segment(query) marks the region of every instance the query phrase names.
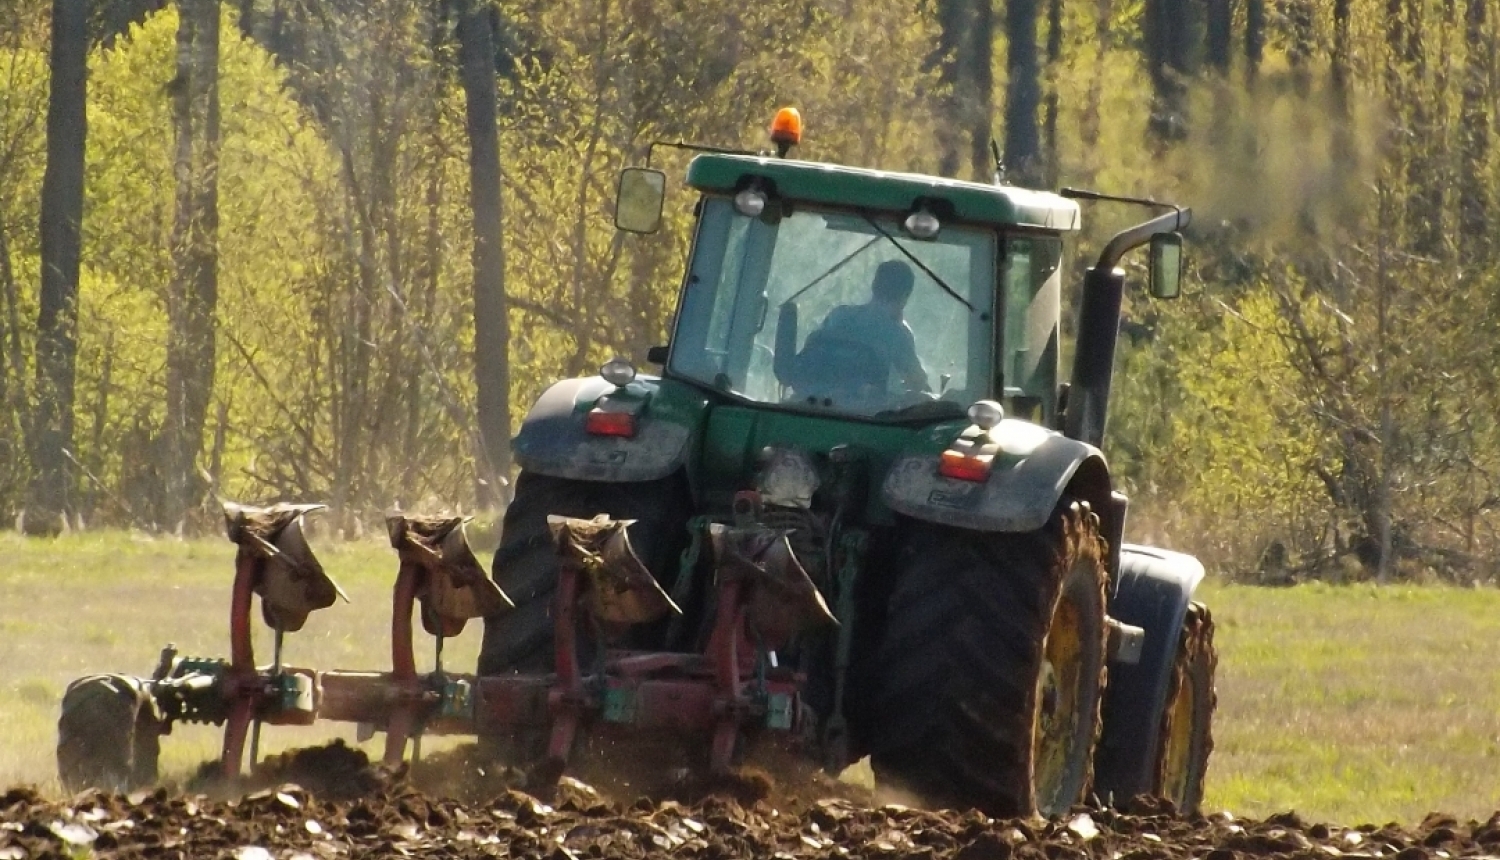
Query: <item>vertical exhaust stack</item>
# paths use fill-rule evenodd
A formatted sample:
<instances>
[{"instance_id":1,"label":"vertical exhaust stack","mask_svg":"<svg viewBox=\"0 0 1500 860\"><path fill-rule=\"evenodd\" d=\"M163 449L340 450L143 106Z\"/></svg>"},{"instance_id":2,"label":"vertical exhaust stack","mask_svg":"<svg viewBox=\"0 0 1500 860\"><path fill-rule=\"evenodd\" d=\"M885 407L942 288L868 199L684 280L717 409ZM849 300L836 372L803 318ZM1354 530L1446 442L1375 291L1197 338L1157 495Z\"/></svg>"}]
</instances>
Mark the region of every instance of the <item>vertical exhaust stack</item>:
<instances>
[{"instance_id":1,"label":"vertical exhaust stack","mask_svg":"<svg viewBox=\"0 0 1500 860\"><path fill-rule=\"evenodd\" d=\"M1125 277L1117 265L1125 253L1149 242L1158 234L1173 233L1186 227L1191 222L1191 209L1179 209L1138 224L1115 235L1101 252L1097 262L1084 276L1075 357L1064 431L1067 436L1097 447L1102 446L1108 410ZM1064 189L1063 195L1093 199L1137 201Z\"/></svg>"}]
</instances>

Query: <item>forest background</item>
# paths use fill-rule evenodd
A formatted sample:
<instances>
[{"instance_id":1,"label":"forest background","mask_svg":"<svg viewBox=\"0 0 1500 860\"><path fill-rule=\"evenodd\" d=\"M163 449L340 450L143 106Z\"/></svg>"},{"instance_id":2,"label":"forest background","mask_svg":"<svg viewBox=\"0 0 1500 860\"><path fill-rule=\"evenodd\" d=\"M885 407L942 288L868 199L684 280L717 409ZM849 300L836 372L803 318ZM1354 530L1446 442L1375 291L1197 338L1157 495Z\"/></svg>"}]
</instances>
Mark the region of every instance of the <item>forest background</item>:
<instances>
[{"instance_id":1,"label":"forest background","mask_svg":"<svg viewBox=\"0 0 1500 860\"><path fill-rule=\"evenodd\" d=\"M1490 0L923 0L899 5L832 0L233 0L0 0L0 509L29 532L112 525L174 532L211 525L214 498L324 500L347 533L394 505L489 509L504 499L509 433L547 383L663 341L686 253L692 199L677 183L687 159L656 152L676 187L662 233L625 239L610 224L615 174L660 139L760 148L774 108L795 103L807 121L800 157L990 180L993 135L1012 183L1150 196L1194 206L1188 289L1174 304L1128 295L1107 454L1133 504L1131 538L1194 550L1214 569L1259 582L1307 578L1493 582L1500 557L1499 243L1493 225L1500 168L1495 146L1500 26ZM1140 213L1092 206L1072 279L1104 238Z\"/></svg>"}]
</instances>

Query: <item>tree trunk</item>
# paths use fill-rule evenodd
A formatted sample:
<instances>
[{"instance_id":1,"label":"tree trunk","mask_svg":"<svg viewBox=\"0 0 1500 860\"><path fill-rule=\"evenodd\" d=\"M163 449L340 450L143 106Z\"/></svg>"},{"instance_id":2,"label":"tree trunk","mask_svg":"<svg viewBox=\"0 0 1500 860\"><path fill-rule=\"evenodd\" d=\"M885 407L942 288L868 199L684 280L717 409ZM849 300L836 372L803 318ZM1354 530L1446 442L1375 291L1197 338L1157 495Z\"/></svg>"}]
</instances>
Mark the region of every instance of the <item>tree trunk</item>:
<instances>
[{"instance_id":1,"label":"tree trunk","mask_svg":"<svg viewBox=\"0 0 1500 860\"><path fill-rule=\"evenodd\" d=\"M29 534L56 533L72 502L72 475L66 460L73 443L73 412L76 363L77 301L80 267L87 118L86 106L89 5L85 0L53 0L49 100L47 119L47 162L43 180L40 219L41 267L36 349L37 385L31 431L32 480L25 528Z\"/></svg>"},{"instance_id":2,"label":"tree trunk","mask_svg":"<svg viewBox=\"0 0 1500 860\"><path fill-rule=\"evenodd\" d=\"M1283 9L1288 35L1287 57L1291 70L1294 92L1305 100L1311 92L1312 66L1316 51L1316 38L1313 11L1308 0L1295 0L1284 5Z\"/></svg>"},{"instance_id":3,"label":"tree trunk","mask_svg":"<svg viewBox=\"0 0 1500 860\"><path fill-rule=\"evenodd\" d=\"M954 176L958 173L961 132L963 125L960 71L962 48L965 38L967 0L937 0L938 42L933 58L937 65L939 87L946 90L934 134L938 150L938 170L941 175Z\"/></svg>"},{"instance_id":4,"label":"tree trunk","mask_svg":"<svg viewBox=\"0 0 1500 860\"><path fill-rule=\"evenodd\" d=\"M166 424L163 433L163 491L157 524L168 527L177 525L198 500L204 487L197 468L215 375L217 283L217 177L219 138L218 58L220 21L218 0L181 0L177 45L177 75L172 84L175 149L176 208L172 241L173 274L168 291L168 316Z\"/></svg>"},{"instance_id":5,"label":"tree trunk","mask_svg":"<svg viewBox=\"0 0 1500 860\"><path fill-rule=\"evenodd\" d=\"M0 314L0 438L8 450L15 450L11 443L10 430L13 425L12 396L12 386L19 384L19 367L10 367L9 356L3 347L8 338L6 318ZM0 299L7 308L11 306L18 291L15 283L10 251L4 222L0 220ZM0 492L4 492L4 487L0 485Z\"/></svg>"},{"instance_id":6,"label":"tree trunk","mask_svg":"<svg viewBox=\"0 0 1500 860\"><path fill-rule=\"evenodd\" d=\"M1249 81L1253 83L1258 74L1264 54L1266 21L1265 0L1246 0L1246 25L1244 42L1246 63L1246 74Z\"/></svg>"},{"instance_id":7,"label":"tree trunk","mask_svg":"<svg viewBox=\"0 0 1500 860\"><path fill-rule=\"evenodd\" d=\"M1037 0L1008 0L1006 27L1008 43L1008 85L1006 111L1004 160L1012 180L1022 185L1035 186L1041 182L1041 148L1037 114L1040 103L1040 73L1037 46L1037 21L1039 9Z\"/></svg>"},{"instance_id":8,"label":"tree trunk","mask_svg":"<svg viewBox=\"0 0 1500 860\"><path fill-rule=\"evenodd\" d=\"M971 129L970 158L972 177L979 182L988 182L994 169L990 146L993 135L994 99L993 88L993 45L994 25L993 0L973 0L972 23L964 73L968 94L968 114L965 125ZM1038 160L1040 147L1036 132L1036 111L1040 96L1037 81L1033 77L1030 110L1033 154L1030 159L1033 163ZM1020 0L1031 4L1031 38L1028 42L1032 69L1036 69L1035 23L1036 13L1036 0Z\"/></svg>"},{"instance_id":9,"label":"tree trunk","mask_svg":"<svg viewBox=\"0 0 1500 860\"><path fill-rule=\"evenodd\" d=\"M1205 60L1209 68L1221 77L1227 77L1231 67L1233 12L1231 0L1207 0L1205 28Z\"/></svg>"},{"instance_id":10,"label":"tree trunk","mask_svg":"<svg viewBox=\"0 0 1500 860\"><path fill-rule=\"evenodd\" d=\"M1149 127L1156 140L1175 140L1183 138L1187 131L1187 96L1186 77L1189 73L1191 11L1186 0L1147 0L1143 22L1145 50L1153 92L1153 107Z\"/></svg>"},{"instance_id":11,"label":"tree trunk","mask_svg":"<svg viewBox=\"0 0 1500 860\"><path fill-rule=\"evenodd\" d=\"M1353 224L1358 217L1363 198L1358 168L1359 158L1354 132L1354 119L1352 113L1352 81L1350 33L1351 21L1351 0L1333 0L1333 27L1329 74L1330 104L1333 116L1331 135L1332 164L1337 187L1335 202L1341 221Z\"/></svg>"},{"instance_id":12,"label":"tree trunk","mask_svg":"<svg viewBox=\"0 0 1500 860\"><path fill-rule=\"evenodd\" d=\"M19 287L15 280L5 223L0 222L0 444L12 454L0 468L0 504L12 510L18 500L13 494L24 481L22 470L25 465L24 458L14 454L22 449L23 441L18 431L24 420L25 399L24 392L24 362L19 346L19 315L17 311ZM7 348L14 343L15 349Z\"/></svg>"},{"instance_id":13,"label":"tree trunk","mask_svg":"<svg viewBox=\"0 0 1500 860\"><path fill-rule=\"evenodd\" d=\"M1057 137L1057 128L1059 108L1058 80L1062 71L1061 67L1063 38L1063 0L1048 0L1048 31L1046 57L1050 78L1044 98L1043 119L1043 136L1045 143L1045 174L1044 187L1054 188L1059 184L1060 170L1060 150Z\"/></svg>"},{"instance_id":14,"label":"tree trunk","mask_svg":"<svg viewBox=\"0 0 1500 860\"><path fill-rule=\"evenodd\" d=\"M1428 88L1428 53L1426 49L1422 0L1408 0L1406 7L1407 21L1405 53L1406 74L1414 89L1409 91L1414 97L1408 102L1410 110L1407 121L1406 139L1412 143L1406 154L1406 178L1408 185L1405 218L1405 226L1412 238L1412 249L1422 256L1436 259L1442 252L1444 232L1444 189L1438 162L1444 152L1443 133L1437 129L1434 116L1439 114L1440 93Z\"/></svg>"},{"instance_id":15,"label":"tree trunk","mask_svg":"<svg viewBox=\"0 0 1500 860\"><path fill-rule=\"evenodd\" d=\"M1348 137L1347 122L1350 118L1351 97L1351 69L1350 28L1351 0L1334 0L1333 11L1333 38L1330 65L1330 84L1335 115L1338 121L1335 125L1336 129L1343 129L1342 133L1336 132L1335 140ZM1336 148L1337 160L1353 157L1353 151ZM1347 145L1352 145L1352 141L1347 141Z\"/></svg>"},{"instance_id":16,"label":"tree trunk","mask_svg":"<svg viewBox=\"0 0 1500 860\"><path fill-rule=\"evenodd\" d=\"M1489 63L1493 60L1485 47L1486 11L1492 0L1468 0L1465 17L1465 36L1466 54L1461 106L1461 148L1458 210L1460 241L1468 262L1481 265L1489 259L1488 184L1485 173L1490 147L1490 118L1488 109L1491 99L1486 98L1490 77Z\"/></svg>"},{"instance_id":17,"label":"tree trunk","mask_svg":"<svg viewBox=\"0 0 1500 860\"><path fill-rule=\"evenodd\" d=\"M1392 506L1394 422L1392 412L1392 384L1388 374L1388 355L1393 335L1391 331L1392 305L1395 289L1388 259L1386 223L1393 207L1389 201L1392 195L1388 188L1380 191L1380 236L1377 247L1375 362L1375 381L1379 406L1379 428L1378 479L1372 513L1374 537L1377 545L1376 572L1377 583L1384 585L1390 581L1393 568L1392 543Z\"/></svg>"},{"instance_id":18,"label":"tree trunk","mask_svg":"<svg viewBox=\"0 0 1500 860\"><path fill-rule=\"evenodd\" d=\"M938 44L931 59L939 68L939 83L948 93L935 134L939 156L939 174L956 177L960 172L967 131L970 167L980 181L988 180L992 163L989 154L993 108L992 44L993 40L993 0L937 0L937 15L939 30Z\"/></svg>"},{"instance_id":19,"label":"tree trunk","mask_svg":"<svg viewBox=\"0 0 1500 860\"><path fill-rule=\"evenodd\" d=\"M465 0L459 13L457 27L462 85L466 96L466 124L470 145L470 195L474 228L473 246L476 401L477 422L484 462L476 462L477 495L480 505L494 505L504 501L503 481L508 480L510 469L509 360L509 332L502 237L502 202L496 103L496 82L494 41L489 3L478 0Z\"/></svg>"},{"instance_id":20,"label":"tree trunk","mask_svg":"<svg viewBox=\"0 0 1500 860\"><path fill-rule=\"evenodd\" d=\"M0 232L0 290L3 300L3 318L6 331L0 349L7 356L9 377L8 398L4 403L8 425L18 434L28 421L24 379L27 368L22 341L19 285L16 280L7 237ZM18 473L26 466L18 457L11 467ZM17 437L15 451L24 446L24 440Z\"/></svg>"}]
</instances>

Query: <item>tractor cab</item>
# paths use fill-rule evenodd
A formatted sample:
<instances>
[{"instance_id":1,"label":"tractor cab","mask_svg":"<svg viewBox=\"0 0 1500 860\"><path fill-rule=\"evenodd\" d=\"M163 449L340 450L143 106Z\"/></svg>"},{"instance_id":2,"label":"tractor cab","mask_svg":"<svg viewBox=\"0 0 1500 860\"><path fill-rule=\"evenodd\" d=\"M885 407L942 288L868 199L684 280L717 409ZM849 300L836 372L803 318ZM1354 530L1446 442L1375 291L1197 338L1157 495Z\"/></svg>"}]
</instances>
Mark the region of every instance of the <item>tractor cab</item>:
<instances>
[{"instance_id":1,"label":"tractor cab","mask_svg":"<svg viewBox=\"0 0 1500 860\"><path fill-rule=\"evenodd\" d=\"M665 369L666 374L746 405L885 423L925 423L962 418L976 400L1001 400L1010 412L1046 422L1055 418L1058 365L1057 339L1063 235L1079 226L1078 206L1056 195L1013 188L781 159L714 153L699 155L688 170L688 184L702 193L695 235Z\"/></svg>"}]
</instances>

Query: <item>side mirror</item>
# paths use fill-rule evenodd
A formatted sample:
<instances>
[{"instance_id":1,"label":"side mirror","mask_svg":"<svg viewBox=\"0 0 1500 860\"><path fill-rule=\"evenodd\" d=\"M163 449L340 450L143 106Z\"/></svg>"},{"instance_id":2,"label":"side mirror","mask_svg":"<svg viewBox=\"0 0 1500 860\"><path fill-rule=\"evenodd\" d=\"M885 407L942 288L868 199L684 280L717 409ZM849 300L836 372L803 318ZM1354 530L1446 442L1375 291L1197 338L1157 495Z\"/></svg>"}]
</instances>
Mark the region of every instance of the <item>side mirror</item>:
<instances>
[{"instance_id":1,"label":"side mirror","mask_svg":"<svg viewBox=\"0 0 1500 860\"><path fill-rule=\"evenodd\" d=\"M629 232L645 234L654 233L659 229L665 195L666 177L662 171L646 168L631 167L622 170L619 177L614 221L617 228Z\"/></svg>"},{"instance_id":2,"label":"side mirror","mask_svg":"<svg viewBox=\"0 0 1500 860\"><path fill-rule=\"evenodd\" d=\"M1182 263L1182 236L1174 231L1169 233L1156 233L1151 237L1149 249L1149 292L1155 299L1174 299L1180 294Z\"/></svg>"}]
</instances>

